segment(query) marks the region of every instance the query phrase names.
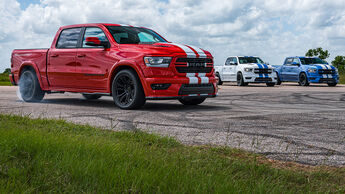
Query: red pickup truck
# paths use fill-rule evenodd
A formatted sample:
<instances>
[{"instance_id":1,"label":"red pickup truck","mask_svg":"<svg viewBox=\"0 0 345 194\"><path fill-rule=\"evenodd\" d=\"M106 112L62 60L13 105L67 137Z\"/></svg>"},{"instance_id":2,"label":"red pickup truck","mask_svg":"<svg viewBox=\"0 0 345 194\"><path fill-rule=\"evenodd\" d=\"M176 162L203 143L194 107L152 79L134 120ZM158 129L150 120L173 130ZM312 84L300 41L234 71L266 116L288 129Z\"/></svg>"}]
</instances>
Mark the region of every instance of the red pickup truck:
<instances>
[{"instance_id":1,"label":"red pickup truck","mask_svg":"<svg viewBox=\"0 0 345 194\"><path fill-rule=\"evenodd\" d=\"M27 102L41 101L46 93L65 92L73 92L82 93L86 99L97 99L104 95L111 95L116 105L123 109L133 109L138 108L145 104L146 100L157 99L177 99L185 105L196 105L201 103L208 97L215 97L217 93L216 81L213 65L213 57L209 52L196 47L176 44L169 42L153 30L146 28L115 24L96 23L98 24L84 24L64 26L59 29L49 49L35 49L13 50L11 58L11 70L10 79L13 85L18 85L22 99Z\"/></svg>"}]
</instances>

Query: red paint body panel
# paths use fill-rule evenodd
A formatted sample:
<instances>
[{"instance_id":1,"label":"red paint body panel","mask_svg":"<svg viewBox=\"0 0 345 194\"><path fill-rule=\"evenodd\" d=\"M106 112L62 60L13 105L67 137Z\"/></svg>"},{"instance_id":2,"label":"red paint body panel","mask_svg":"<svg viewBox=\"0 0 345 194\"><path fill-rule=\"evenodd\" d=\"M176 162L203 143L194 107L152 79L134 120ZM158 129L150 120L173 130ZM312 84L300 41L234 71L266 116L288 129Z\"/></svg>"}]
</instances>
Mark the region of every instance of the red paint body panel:
<instances>
[{"instance_id":1,"label":"red paint body panel","mask_svg":"<svg viewBox=\"0 0 345 194\"><path fill-rule=\"evenodd\" d=\"M190 84L190 79L186 77L186 73L179 73L175 67L188 64L179 64L175 61L179 58L184 58L188 57L186 52L178 46L168 43L144 44L120 44L116 43L106 26L121 26L117 24L81 24L61 27L58 31L53 41L50 49L36 49L14 50L12 54L12 73L14 76L14 82L18 83L19 77L22 69L26 66L30 66L35 69L37 75L42 89L48 91L60 91L90 93L111 93L112 80L119 69L125 66L129 67L135 70L141 81L146 97L152 98L167 97L175 97L179 96L178 92L182 84ZM56 48L56 43L61 32L66 29L76 27L97 27L103 30L110 44L110 48L70 48L66 49ZM172 61L169 67L147 67L143 60L145 56L157 56L172 57ZM206 67L212 67L212 71L203 75L209 83L214 84L215 92L209 95L217 95L216 79L214 75L213 64L213 60L212 63L208 63ZM152 90L151 84L157 84L170 83L171 85L167 90ZM206 57L212 59L212 55L207 51L203 51ZM202 81L201 78L197 77L199 85ZM194 55L198 58L200 54L196 53ZM198 76L198 72L194 75ZM195 50L190 47L195 53Z\"/></svg>"}]
</instances>

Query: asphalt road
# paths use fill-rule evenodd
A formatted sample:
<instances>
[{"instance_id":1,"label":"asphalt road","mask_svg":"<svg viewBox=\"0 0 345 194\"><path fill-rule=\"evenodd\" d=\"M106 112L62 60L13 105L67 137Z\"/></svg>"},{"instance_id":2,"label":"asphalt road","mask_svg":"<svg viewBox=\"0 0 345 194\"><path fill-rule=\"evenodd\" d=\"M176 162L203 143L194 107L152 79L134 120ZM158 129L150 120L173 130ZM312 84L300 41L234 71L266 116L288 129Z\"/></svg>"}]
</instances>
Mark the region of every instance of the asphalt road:
<instances>
[{"instance_id":1,"label":"asphalt road","mask_svg":"<svg viewBox=\"0 0 345 194\"><path fill-rule=\"evenodd\" d=\"M341 166L345 165L345 86L329 87L322 85L313 85L309 87L302 87L292 84L269 88L264 85L254 85L246 87L239 87L229 84L220 86L218 98L208 99L201 105L193 107L183 106L177 101L149 101L141 110L121 110L114 105L111 97L103 97L99 100L93 101L84 100L81 95L72 93L47 95L41 103L26 103L19 100L16 94L17 87L0 87L0 112L22 115L28 115L32 117L61 118L68 121L96 126L114 130L141 130L174 137L185 144L206 144L225 145L265 154L270 158L297 162L305 164L318 165L328 165Z\"/></svg>"}]
</instances>

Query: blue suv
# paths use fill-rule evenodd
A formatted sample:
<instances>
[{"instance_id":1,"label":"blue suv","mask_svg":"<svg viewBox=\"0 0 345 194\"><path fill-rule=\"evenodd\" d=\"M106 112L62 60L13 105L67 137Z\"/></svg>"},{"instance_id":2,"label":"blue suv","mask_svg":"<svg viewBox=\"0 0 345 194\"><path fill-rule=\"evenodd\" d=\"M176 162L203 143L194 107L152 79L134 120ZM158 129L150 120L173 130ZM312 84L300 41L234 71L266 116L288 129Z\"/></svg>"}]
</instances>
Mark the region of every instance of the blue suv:
<instances>
[{"instance_id":1,"label":"blue suv","mask_svg":"<svg viewBox=\"0 0 345 194\"><path fill-rule=\"evenodd\" d=\"M274 66L277 74L277 85L281 85L281 82L298 82L302 86L307 86L311 83L326 83L330 86L336 86L339 81L339 77L337 68L329 64L325 61L317 57L287 57L283 65L281 66Z\"/></svg>"}]
</instances>

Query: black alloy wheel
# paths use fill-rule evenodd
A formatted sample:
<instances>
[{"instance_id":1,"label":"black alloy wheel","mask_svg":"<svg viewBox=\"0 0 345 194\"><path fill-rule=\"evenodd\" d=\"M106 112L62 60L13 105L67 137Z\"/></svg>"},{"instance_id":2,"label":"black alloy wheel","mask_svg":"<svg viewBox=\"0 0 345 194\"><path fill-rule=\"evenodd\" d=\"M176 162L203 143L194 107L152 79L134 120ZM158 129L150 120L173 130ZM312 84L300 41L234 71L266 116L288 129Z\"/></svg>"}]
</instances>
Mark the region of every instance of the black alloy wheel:
<instances>
[{"instance_id":1,"label":"black alloy wheel","mask_svg":"<svg viewBox=\"0 0 345 194\"><path fill-rule=\"evenodd\" d=\"M144 105L146 100L145 99L145 95L140 81L136 74L133 70L125 69L126 70L121 70L115 77L113 81L112 89L112 93L115 104L122 109L135 109L140 107Z\"/></svg>"},{"instance_id":2,"label":"black alloy wheel","mask_svg":"<svg viewBox=\"0 0 345 194\"><path fill-rule=\"evenodd\" d=\"M307 81L307 77L305 73L301 73L299 77L299 84L302 86L308 86L309 84L308 79Z\"/></svg>"}]
</instances>

